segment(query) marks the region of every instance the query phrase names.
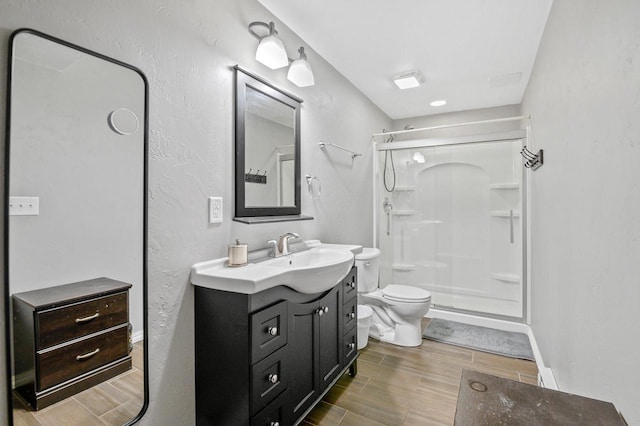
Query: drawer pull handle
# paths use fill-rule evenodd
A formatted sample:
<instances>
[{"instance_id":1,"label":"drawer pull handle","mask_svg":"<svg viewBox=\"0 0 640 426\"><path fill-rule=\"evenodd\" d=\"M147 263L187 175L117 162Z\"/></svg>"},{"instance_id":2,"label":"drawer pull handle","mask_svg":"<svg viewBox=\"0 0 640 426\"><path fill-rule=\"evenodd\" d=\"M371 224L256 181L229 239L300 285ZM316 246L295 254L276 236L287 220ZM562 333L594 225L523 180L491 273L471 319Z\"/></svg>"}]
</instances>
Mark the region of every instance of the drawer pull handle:
<instances>
[{"instance_id":1,"label":"drawer pull handle","mask_svg":"<svg viewBox=\"0 0 640 426\"><path fill-rule=\"evenodd\" d=\"M100 350L101 349L97 348L96 349L92 351L85 354L76 356L76 360L79 361L81 361L92 357L100 352Z\"/></svg>"},{"instance_id":2,"label":"drawer pull handle","mask_svg":"<svg viewBox=\"0 0 640 426\"><path fill-rule=\"evenodd\" d=\"M269 374L268 379L268 381L275 384L278 380L278 375L276 374Z\"/></svg>"},{"instance_id":3,"label":"drawer pull handle","mask_svg":"<svg viewBox=\"0 0 640 426\"><path fill-rule=\"evenodd\" d=\"M348 317L352 319L355 319L356 315L354 312L352 312L348 314Z\"/></svg>"},{"instance_id":4,"label":"drawer pull handle","mask_svg":"<svg viewBox=\"0 0 640 426\"><path fill-rule=\"evenodd\" d=\"M348 347L350 348L348 349L354 349L355 347L355 343L349 343Z\"/></svg>"},{"instance_id":5,"label":"drawer pull handle","mask_svg":"<svg viewBox=\"0 0 640 426\"><path fill-rule=\"evenodd\" d=\"M76 318L75 321L78 324L82 324L90 321L99 317L99 312L96 312L96 313L90 316L85 317L81 318Z\"/></svg>"},{"instance_id":6,"label":"drawer pull handle","mask_svg":"<svg viewBox=\"0 0 640 426\"><path fill-rule=\"evenodd\" d=\"M278 333L278 328L273 326L268 328L268 334L270 334L272 336L276 336Z\"/></svg>"}]
</instances>

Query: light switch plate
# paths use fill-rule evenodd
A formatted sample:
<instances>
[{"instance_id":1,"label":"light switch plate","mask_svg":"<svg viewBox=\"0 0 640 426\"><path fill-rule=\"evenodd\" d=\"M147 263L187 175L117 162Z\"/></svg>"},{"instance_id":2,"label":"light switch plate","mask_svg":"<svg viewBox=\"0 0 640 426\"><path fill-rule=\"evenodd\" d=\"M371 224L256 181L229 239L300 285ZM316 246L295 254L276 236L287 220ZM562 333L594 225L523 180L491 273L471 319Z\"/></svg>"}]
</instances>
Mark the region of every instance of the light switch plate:
<instances>
[{"instance_id":1,"label":"light switch plate","mask_svg":"<svg viewBox=\"0 0 640 426\"><path fill-rule=\"evenodd\" d=\"M12 195L9 199L9 215L12 216L24 215L26 216L35 215L39 215L39 197L13 197Z\"/></svg>"},{"instance_id":2,"label":"light switch plate","mask_svg":"<svg viewBox=\"0 0 640 426\"><path fill-rule=\"evenodd\" d=\"M209 197L209 223L221 223L223 220L223 201L222 197Z\"/></svg>"}]
</instances>

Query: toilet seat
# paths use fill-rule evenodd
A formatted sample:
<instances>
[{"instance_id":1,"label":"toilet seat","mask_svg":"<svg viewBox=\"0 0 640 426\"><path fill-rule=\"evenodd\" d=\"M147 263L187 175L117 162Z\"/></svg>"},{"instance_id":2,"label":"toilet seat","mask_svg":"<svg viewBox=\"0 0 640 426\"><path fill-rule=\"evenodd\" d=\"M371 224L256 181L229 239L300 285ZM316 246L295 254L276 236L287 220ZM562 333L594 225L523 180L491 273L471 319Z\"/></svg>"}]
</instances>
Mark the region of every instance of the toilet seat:
<instances>
[{"instance_id":1,"label":"toilet seat","mask_svg":"<svg viewBox=\"0 0 640 426\"><path fill-rule=\"evenodd\" d=\"M394 285L392 284L382 289L382 294L383 298L393 301L408 303L423 303L431 300L431 296L430 292L424 289L411 286L401 285Z\"/></svg>"}]
</instances>

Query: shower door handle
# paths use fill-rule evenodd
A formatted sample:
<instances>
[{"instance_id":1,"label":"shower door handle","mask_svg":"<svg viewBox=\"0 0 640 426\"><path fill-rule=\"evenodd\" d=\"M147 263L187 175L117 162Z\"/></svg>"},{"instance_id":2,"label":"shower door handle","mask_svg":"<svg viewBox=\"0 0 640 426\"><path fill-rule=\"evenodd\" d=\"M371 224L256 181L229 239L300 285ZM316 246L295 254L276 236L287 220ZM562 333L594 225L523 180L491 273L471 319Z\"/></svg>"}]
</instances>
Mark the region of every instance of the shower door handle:
<instances>
[{"instance_id":1,"label":"shower door handle","mask_svg":"<svg viewBox=\"0 0 640 426\"><path fill-rule=\"evenodd\" d=\"M514 213L512 208L510 211L510 243L513 244L514 242Z\"/></svg>"}]
</instances>

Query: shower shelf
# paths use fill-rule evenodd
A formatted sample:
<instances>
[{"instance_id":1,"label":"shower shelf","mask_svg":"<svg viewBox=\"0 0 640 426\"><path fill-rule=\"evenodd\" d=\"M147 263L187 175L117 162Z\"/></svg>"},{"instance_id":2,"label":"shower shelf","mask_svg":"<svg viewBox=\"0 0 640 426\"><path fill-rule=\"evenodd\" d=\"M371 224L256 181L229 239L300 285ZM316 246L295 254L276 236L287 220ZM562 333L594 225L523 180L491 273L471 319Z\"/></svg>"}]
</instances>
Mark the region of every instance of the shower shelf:
<instances>
[{"instance_id":1,"label":"shower shelf","mask_svg":"<svg viewBox=\"0 0 640 426\"><path fill-rule=\"evenodd\" d=\"M498 210L496 211L492 211L490 212L490 216L504 218L509 218L510 216L510 211L506 211ZM514 211L513 213L513 217L515 218L519 217L519 212Z\"/></svg>"},{"instance_id":2,"label":"shower shelf","mask_svg":"<svg viewBox=\"0 0 640 426\"><path fill-rule=\"evenodd\" d=\"M512 189L519 189L520 185L519 183L497 183L495 184L491 184L489 185L489 189L495 190Z\"/></svg>"},{"instance_id":3,"label":"shower shelf","mask_svg":"<svg viewBox=\"0 0 640 426\"><path fill-rule=\"evenodd\" d=\"M519 283L520 281L520 276L515 274L507 273L500 273L496 272L490 274L492 278L493 278L500 281L512 283Z\"/></svg>"},{"instance_id":4,"label":"shower shelf","mask_svg":"<svg viewBox=\"0 0 640 426\"><path fill-rule=\"evenodd\" d=\"M392 210L391 213L392 215L401 216L407 216L419 214L418 213L416 210Z\"/></svg>"},{"instance_id":5,"label":"shower shelf","mask_svg":"<svg viewBox=\"0 0 640 426\"><path fill-rule=\"evenodd\" d=\"M412 271L416 269L416 265L410 264L403 264L395 263L393 264L392 265L392 269L399 271Z\"/></svg>"},{"instance_id":6,"label":"shower shelf","mask_svg":"<svg viewBox=\"0 0 640 426\"><path fill-rule=\"evenodd\" d=\"M394 191L415 191L417 187L413 186L396 186L394 189Z\"/></svg>"}]
</instances>

